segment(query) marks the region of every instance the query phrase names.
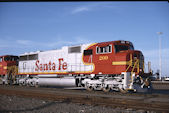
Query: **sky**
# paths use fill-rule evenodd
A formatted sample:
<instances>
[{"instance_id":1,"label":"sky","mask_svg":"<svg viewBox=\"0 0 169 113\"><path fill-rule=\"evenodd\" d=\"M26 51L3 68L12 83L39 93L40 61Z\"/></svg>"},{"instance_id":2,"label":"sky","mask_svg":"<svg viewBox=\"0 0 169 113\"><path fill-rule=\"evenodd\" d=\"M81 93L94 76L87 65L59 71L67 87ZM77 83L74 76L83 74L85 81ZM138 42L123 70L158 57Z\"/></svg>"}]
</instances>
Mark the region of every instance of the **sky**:
<instances>
[{"instance_id":1,"label":"sky","mask_svg":"<svg viewBox=\"0 0 169 113\"><path fill-rule=\"evenodd\" d=\"M68 46L75 45L98 42L110 41L119 40L127 40L132 42L136 50L141 50L145 58L145 65L146 67L149 60L154 73L159 69L159 40L161 37L162 72L162 76L169 76L169 3L166 1L154 1L126 2L120 1L122 2L1 2L0 5L0 56L8 54L13 55L19 55L28 52L36 51L40 50L44 51L54 49L58 49L64 46ZM164 33L158 36L157 32L161 32Z\"/></svg>"}]
</instances>

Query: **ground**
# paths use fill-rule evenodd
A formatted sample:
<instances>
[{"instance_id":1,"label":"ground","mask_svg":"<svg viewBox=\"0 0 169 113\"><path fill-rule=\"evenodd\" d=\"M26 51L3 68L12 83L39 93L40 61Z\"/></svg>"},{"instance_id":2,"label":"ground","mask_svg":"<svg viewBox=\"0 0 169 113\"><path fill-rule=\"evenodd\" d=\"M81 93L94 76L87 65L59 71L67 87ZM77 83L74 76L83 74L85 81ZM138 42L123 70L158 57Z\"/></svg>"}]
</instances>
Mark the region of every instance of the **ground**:
<instances>
[{"instance_id":1,"label":"ground","mask_svg":"<svg viewBox=\"0 0 169 113\"><path fill-rule=\"evenodd\" d=\"M30 98L15 96L0 95L0 113L123 113L146 113L146 111L142 110L133 110L129 108L115 108L103 106L96 106L86 105L82 104L74 103L59 101L45 100L34 98ZM152 111L151 113L153 113Z\"/></svg>"}]
</instances>

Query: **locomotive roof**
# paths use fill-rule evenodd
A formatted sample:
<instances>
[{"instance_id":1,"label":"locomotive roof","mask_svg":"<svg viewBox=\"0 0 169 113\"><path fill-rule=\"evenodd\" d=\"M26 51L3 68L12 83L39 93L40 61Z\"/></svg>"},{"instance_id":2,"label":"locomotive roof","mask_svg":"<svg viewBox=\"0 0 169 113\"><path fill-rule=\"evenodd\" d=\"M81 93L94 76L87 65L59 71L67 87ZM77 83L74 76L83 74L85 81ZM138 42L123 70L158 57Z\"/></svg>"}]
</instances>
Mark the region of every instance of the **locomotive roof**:
<instances>
[{"instance_id":1,"label":"locomotive roof","mask_svg":"<svg viewBox=\"0 0 169 113\"><path fill-rule=\"evenodd\" d=\"M37 54L41 52L53 51L60 50L58 49L52 49L50 50L42 51L28 52L23 53L25 54L20 54L20 56L29 55ZM65 46L63 46L59 49L62 49L66 47L73 47L87 45L85 44L80 44L78 45ZM93 43L89 43L87 44L91 44Z\"/></svg>"},{"instance_id":2,"label":"locomotive roof","mask_svg":"<svg viewBox=\"0 0 169 113\"><path fill-rule=\"evenodd\" d=\"M121 40L117 40L115 41L100 42L96 43L100 45L101 44L114 43L128 42L129 44L133 44L129 41ZM26 52L23 54L22 54L18 56L30 55L37 54L41 52L47 52L45 51L37 51L33 52ZM85 44L80 44L78 45L65 46L64 45L61 49L65 47L73 47L78 46L87 45ZM57 50L59 49L55 49L51 50L46 50L48 51L52 51ZM88 44L92 44L93 43L88 43Z\"/></svg>"},{"instance_id":3,"label":"locomotive roof","mask_svg":"<svg viewBox=\"0 0 169 113\"><path fill-rule=\"evenodd\" d=\"M20 56L29 55L38 54L39 52L43 52L41 51L38 51L34 52L25 52L25 53L20 55Z\"/></svg>"},{"instance_id":4,"label":"locomotive roof","mask_svg":"<svg viewBox=\"0 0 169 113\"><path fill-rule=\"evenodd\" d=\"M130 41L122 40L115 40L117 41L113 41L101 42L98 44L109 43L116 43L127 42L132 43Z\"/></svg>"},{"instance_id":5,"label":"locomotive roof","mask_svg":"<svg viewBox=\"0 0 169 113\"><path fill-rule=\"evenodd\" d=\"M10 56L17 57L19 56L13 55L4 55L0 56L1 57L5 57Z\"/></svg>"}]
</instances>

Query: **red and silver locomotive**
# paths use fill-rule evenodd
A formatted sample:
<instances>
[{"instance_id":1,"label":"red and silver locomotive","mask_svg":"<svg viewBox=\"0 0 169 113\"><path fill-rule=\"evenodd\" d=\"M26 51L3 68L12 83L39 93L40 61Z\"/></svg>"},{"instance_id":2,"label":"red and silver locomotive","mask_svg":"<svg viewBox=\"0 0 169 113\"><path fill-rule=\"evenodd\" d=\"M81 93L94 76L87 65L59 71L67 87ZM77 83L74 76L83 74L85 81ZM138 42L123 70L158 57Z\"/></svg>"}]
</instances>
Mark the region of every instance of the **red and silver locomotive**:
<instances>
[{"instance_id":1,"label":"red and silver locomotive","mask_svg":"<svg viewBox=\"0 0 169 113\"><path fill-rule=\"evenodd\" d=\"M16 77L18 69L17 67L18 63L18 56L8 55L3 55L5 56L0 56L0 83L5 84L11 83L15 81L16 80L15 76Z\"/></svg>"},{"instance_id":2,"label":"red and silver locomotive","mask_svg":"<svg viewBox=\"0 0 169 113\"><path fill-rule=\"evenodd\" d=\"M103 91L116 90L121 91L132 90L139 91L150 86L146 78L144 78L144 57L141 51L135 50L132 43L128 41L118 40L120 41L115 41L96 43L77 45L79 46L65 46L60 49L56 50L44 51L40 51L27 53L20 55L19 61L19 65L18 69L19 75L27 75L33 79L28 79L28 84L35 85L62 85L73 86L84 87L89 90L105 90Z\"/></svg>"},{"instance_id":3,"label":"red and silver locomotive","mask_svg":"<svg viewBox=\"0 0 169 113\"><path fill-rule=\"evenodd\" d=\"M120 40L118 41L113 41L97 43L84 44L76 46L65 46L60 49L54 50L45 51L41 51L26 53L20 55L18 61L18 57L9 55L3 56L0 57L0 72L1 78L0 82L7 84L9 82L18 83L21 85L39 86L43 85L62 86L81 87L91 91L92 90L102 90L106 92L110 90L125 91L131 90L138 91L146 91L150 87L150 83L147 78L148 78L144 72L144 57L141 51L135 50L132 43L128 41Z\"/></svg>"}]
</instances>

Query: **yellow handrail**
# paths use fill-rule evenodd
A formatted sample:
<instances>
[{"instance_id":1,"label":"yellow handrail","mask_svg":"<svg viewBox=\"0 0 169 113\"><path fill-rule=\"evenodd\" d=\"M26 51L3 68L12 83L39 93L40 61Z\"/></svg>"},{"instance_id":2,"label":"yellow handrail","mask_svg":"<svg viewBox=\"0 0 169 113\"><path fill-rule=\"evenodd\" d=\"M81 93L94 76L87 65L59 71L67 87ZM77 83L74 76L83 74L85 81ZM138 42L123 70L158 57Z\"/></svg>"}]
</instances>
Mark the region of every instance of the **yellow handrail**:
<instances>
[{"instance_id":1,"label":"yellow handrail","mask_svg":"<svg viewBox=\"0 0 169 113\"><path fill-rule=\"evenodd\" d=\"M132 64L132 54L130 54L130 58L129 65L126 70L125 72L127 72L130 66L131 68Z\"/></svg>"},{"instance_id":2,"label":"yellow handrail","mask_svg":"<svg viewBox=\"0 0 169 113\"><path fill-rule=\"evenodd\" d=\"M136 59L134 63L134 65L131 72L132 74L137 65L137 72L139 72L139 59ZM133 60L132 59L132 54L130 54L130 58L129 65L126 70L125 72L127 72L130 67L132 67Z\"/></svg>"},{"instance_id":3,"label":"yellow handrail","mask_svg":"<svg viewBox=\"0 0 169 113\"><path fill-rule=\"evenodd\" d=\"M136 62L135 62L131 72L133 72L138 62L138 59L136 59ZM138 68L138 67L137 66L137 68ZM137 71L138 71L138 70L137 69Z\"/></svg>"}]
</instances>

